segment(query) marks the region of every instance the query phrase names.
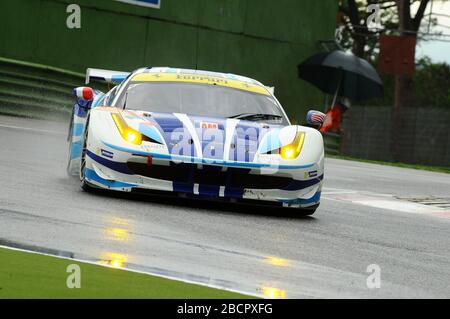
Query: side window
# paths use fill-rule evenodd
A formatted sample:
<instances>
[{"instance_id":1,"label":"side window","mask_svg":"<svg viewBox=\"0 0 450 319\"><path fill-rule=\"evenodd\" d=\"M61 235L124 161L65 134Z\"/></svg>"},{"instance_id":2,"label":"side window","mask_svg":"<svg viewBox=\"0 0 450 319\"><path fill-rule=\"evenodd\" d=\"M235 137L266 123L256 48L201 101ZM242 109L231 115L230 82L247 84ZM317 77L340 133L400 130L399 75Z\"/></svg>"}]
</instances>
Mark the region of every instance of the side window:
<instances>
[{"instance_id":1,"label":"side window","mask_svg":"<svg viewBox=\"0 0 450 319\"><path fill-rule=\"evenodd\" d=\"M111 104L115 97L118 90L118 86L115 87L105 95L104 104L104 105L109 106L111 106Z\"/></svg>"},{"instance_id":2,"label":"side window","mask_svg":"<svg viewBox=\"0 0 450 319\"><path fill-rule=\"evenodd\" d=\"M104 102L106 95L101 96L96 102L95 100L95 106L103 106L105 105Z\"/></svg>"}]
</instances>

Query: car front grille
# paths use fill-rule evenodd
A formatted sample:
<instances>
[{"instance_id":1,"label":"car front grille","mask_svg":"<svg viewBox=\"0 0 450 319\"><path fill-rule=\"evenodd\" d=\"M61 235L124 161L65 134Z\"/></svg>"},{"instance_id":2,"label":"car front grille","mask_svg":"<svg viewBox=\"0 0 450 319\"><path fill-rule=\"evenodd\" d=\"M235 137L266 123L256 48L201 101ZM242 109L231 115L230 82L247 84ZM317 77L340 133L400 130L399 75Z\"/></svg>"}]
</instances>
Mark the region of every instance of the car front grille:
<instances>
[{"instance_id":1,"label":"car front grille","mask_svg":"<svg viewBox=\"0 0 450 319\"><path fill-rule=\"evenodd\" d=\"M170 166L156 165L149 165L142 163L132 162L128 162L127 166L134 174L157 179L181 183L219 186L223 186L235 188L260 189L282 189L289 186L293 179L284 177L269 175L262 175L250 174L251 169L229 168L225 171L222 171L222 167L218 166L204 165L200 168L197 164L189 164L183 163L179 164L171 163Z\"/></svg>"}]
</instances>

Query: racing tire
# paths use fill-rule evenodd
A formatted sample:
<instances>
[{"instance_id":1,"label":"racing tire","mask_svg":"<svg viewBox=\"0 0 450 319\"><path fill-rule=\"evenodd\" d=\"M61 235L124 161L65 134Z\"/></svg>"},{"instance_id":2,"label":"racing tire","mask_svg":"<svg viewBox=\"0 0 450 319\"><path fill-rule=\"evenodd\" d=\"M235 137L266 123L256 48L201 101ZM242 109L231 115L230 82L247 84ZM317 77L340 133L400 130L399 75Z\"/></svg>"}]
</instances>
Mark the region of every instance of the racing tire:
<instances>
[{"instance_id":1,"label":"racing tire","mask_svg":"<svg viewBox=\"0 0 450 319\"><path fill-rule=\"evenodd\" d=\"M74 118L75 112L73 107L72 111L70 119L71 119L70 121L68 133L67 139L68 143L69 141L70 143L73 136L73 132Z\"/></svg>"},{"instance_id":2,"label":"racing tire","mask_svg":"<svg viewBox=\"0 0 450 319\"><path fill-rule=\"evenodd\" d=\"M86 181L85 175L86 165L86 157L87 149L88 135L89 129L88 122L89 124L89 119L87 120L85 129L84 136L82 151L80 161L80 167L79 171L80 185L83 190L87 192L91 192L95 189Z\"/></svg>"},{"instance_id":3,"label":"racing tire","mask_svg":"<svg viewBox=\"0 0 450 319\"><path fill-rule=\"evenodd\" d=\"M71 164L72 153L72 149L73 129L73 119L74 111L72 111L71 121L70 122L68 134L67 138L68 144L68 155L67 162L66 171L69 176L73 176L76 175L76 169L75 172Z\"/></svg>"}]
</instances>

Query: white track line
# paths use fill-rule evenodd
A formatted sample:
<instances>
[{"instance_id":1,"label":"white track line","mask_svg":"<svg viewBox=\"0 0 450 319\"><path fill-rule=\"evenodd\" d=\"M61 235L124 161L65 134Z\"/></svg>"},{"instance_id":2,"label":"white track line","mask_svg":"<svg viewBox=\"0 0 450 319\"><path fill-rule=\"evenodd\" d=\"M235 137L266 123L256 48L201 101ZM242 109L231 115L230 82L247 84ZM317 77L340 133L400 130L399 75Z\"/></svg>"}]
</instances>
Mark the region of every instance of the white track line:
<instances>
[{"instance_id":1,"label":"white track line","mask_svg":"<svg viewBox=\"0 0 450 319\"><path fill-rule=\"evenodd\" d=\"M392 195L388 194L381 194L369 192L360 192L352 190L329 188L324 188L323 195L323 199L345 202L350 202L356 204L400 212L418 214L425 214L445 218L450 218L449 210L443 208L435 207L396 198Z\"/></svg>"}]
</instances>

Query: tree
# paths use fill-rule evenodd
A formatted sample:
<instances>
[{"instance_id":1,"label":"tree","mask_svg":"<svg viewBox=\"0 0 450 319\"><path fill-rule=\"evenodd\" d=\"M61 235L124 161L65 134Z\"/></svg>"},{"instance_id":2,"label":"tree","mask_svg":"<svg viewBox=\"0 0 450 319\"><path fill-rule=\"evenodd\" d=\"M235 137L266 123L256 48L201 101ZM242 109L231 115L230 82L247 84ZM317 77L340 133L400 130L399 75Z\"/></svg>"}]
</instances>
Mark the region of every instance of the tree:
<instances>
[{"instance_id":1,"label":"tree","mask_svg":"<svg viewBox=\"0 0 450 319\"><path fill-rule=\"evenodd\" d=\"M429 0L421 0L419 8L415 16L413 18L411 11L411 4L409 0L396 0L399 18L399 31L402 36L407 36L414 37L417 41L417 31L418 33L426 9L429 2ZM396 75L395 104L394 108L396 113L404 106L411 106L414 102L414 85L412 77L405 75Z\"/></svg>"},{"instance_id":2,"label":"tree","mask_svg":"<svg viewBox=\"0 0 450 319\"><path fill-rule=\"evenodd\" d=\"M414 85L413 78L407 75L397 75L395 78L395 98L391 146L392 155L394 160L398 159L401 156L399 148L399 133L403 127L403 122L401 109L406 106L411 106L415 103L414 96ZM401 35L413 37L417 40L417 35L428 4L430 0L420 0L420 5L414 17L412 16L410 0L396 0L398 10L399 22L399 30Z\"/></svg>"},{"instance_id":3,"label":"tree","mask_svg":"<svg viewBox=\"0 0 450 319\"><path fill-rule=\"evenodd\" d=\"M360 57L374 61L378 43L378 34L383 31L396 30L400 36L405 36L414 37L417 43L419 30L430 0L342 0L340 6L341 10L344 14L344 22L347 35L343 37L344 46L351 44L353 53ZM408 106L413 106L415 101L414 96L414 86L413 77L405 75L396 75L395 80L394 107L391 149L394 160L399 158L398 133L403 127L401 112L402 108ZM367 24L369 15L372 13L367 11L367 7L372 4L377 4L380 10L382 26L380 30L371 30ZM415 2L419 5L415 14L412 13L412 6Z\"/></svg>"},{"instance_id":4,"label":"tree","mask_svg":"<svg viewBox=\"0 0 450 319\"><path fill-rule=\"evenodd\" d=\"M430 0L346 0L342 0L340 4L340 9L344 14L344 27L343 44L345 48L351 45L353 53L358 56L372 61L376 59L374 55L378 44L378 34L384 30L398 30L401 36L410 36L418 39L417 35L426 10ZM402 105L411 105L413 98L412 94L413 90L412 78L407 76L396 76L395 109L401 108ZM369 16L373 13L366 10L369 6L375 4L379 6L381 22L382 26L381 30L370 30L368 24ZM413 3L418 3L419 7L414 17L411 9Z\"/></svg>"},{"instance_id":5,"label":"tree","mask_svg":"<svg viewBox=\"0 0 450 319\"><path fill-rule=\"evenodd\" d=\"M450 104L450 86L448 82L450 78L450 65L443 63L432 63L429 58L422 58L417 63L417 70L414 76L414 83L416 92L415 96L418 105L426 107L431 106L435 108L449 108Z\"/></svg>"},{"instance_id":6,"label":"tree","mask_svg":"<svg viewBox=\"0 0 450 319\"><path fill-rule=\"evenodd\" d=\"M354 54L360 57L368 60L373 63L377 60L378 46L378 38L379 34L382 29L387 30L398 29L398 19L395 1L369 0L341 0L340 5L340 11L343 15L342 24L343 29L342 34L341 45L346 49L351 49ZM374 12L368 11L369 5L379 5L379 10L381 25L376 28L372 28L368 24L369 18Z\"/></svg>"}]
</instances>

